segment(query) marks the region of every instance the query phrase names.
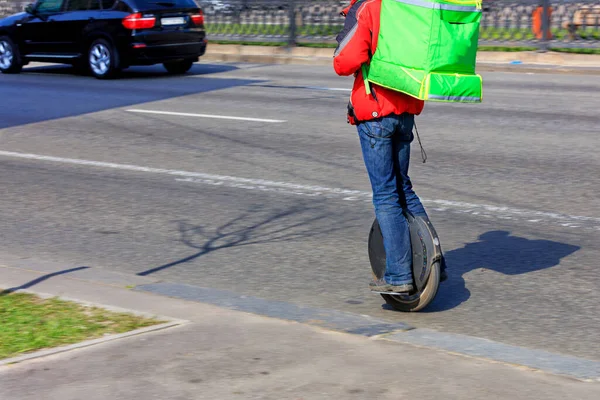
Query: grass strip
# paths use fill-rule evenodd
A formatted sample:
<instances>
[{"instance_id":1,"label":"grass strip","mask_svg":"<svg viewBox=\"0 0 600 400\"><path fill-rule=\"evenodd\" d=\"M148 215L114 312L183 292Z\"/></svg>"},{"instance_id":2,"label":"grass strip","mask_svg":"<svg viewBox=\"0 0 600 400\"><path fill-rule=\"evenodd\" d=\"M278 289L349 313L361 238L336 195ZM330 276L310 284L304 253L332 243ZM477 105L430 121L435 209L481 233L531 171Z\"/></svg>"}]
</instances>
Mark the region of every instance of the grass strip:
<instances>
[{"instance_id":1,"label":"grass strip","mask_svg":"<svg viewBox=\"0 0 600 400\"><path fill-rule=\"evenodd\" d=\"M250 23L220 23L207 23L205 27L208 35L248 35L259 36L288 37L290 26L286 24ZM479 38L482 40L502 40L506 41L535 40L536 38L534 33L530 27L501 27L481 25ZM296 27L296 34L300 37L334 37L343 29L343 24L307 24ZM595 27L588 27L577 30L576 34L580 39L587 40L600 40L600 30ZM553 38L559 40L568 40L570 36L568 29L558 28L552 28L551 31Z\"/></svg>"},{"instance_id":2,"label":"grass strip","mask_svg":"<svg viewBox=\"0 0 600 400\"><path fill-rule=\"evenodd\" d=\"M123 333L165 322L124 313L118 313L95 307L91 307L68 301L61 300L57 298L43 299L35 295L23 293L11 293L1 292L0 298L0 359L8 358L39 350L77 343L83 341L97 338L107 335Z\"/></svg>"}]
</instances>

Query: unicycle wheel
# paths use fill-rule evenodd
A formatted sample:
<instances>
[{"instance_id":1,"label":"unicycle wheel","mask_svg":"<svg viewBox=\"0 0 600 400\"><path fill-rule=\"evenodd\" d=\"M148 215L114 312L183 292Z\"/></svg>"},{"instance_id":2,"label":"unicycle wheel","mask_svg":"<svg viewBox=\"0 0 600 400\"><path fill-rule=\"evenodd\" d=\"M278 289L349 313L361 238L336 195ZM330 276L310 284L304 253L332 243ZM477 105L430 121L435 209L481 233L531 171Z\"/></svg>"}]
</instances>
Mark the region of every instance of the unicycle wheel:
<instances>
[{"instance_id":1,"label":"unicycle wheel","mask_svg":"<svg viewBox=\"0 0 600 400\"><path fill-rule=\"evenodd\" d=\"M404 295L399 295L381 294L382 297L388 305L392 307L394 310L404 312L416 312L421 310L427 306L432 301L436 295L439 287L440 263L438 261L432 265L428 282L427 283L422 291L417 291Z\"/></svg>"},{"instance_id":2,"label":"unicycle wheel","mask_svg":"<svg viewBox=\"0 0 600 400\"><path fill-rule=\"evenodd\" d=\"M423 309L432 302L436 295L439 287L441 271L441 264L438 260L440 255L439 242L432 226L421 218L419 219L407 214L411 236L411 244L413 255L413 275L415 288L413 292L405 294L394 294L380 293L385 302L395 310L405 312L415 312ZM376 219L369 232L368 244L369 258L374 279L380 279L384 276L386 268L386 258L382 234Z\"/></svg>"}]
</instances>

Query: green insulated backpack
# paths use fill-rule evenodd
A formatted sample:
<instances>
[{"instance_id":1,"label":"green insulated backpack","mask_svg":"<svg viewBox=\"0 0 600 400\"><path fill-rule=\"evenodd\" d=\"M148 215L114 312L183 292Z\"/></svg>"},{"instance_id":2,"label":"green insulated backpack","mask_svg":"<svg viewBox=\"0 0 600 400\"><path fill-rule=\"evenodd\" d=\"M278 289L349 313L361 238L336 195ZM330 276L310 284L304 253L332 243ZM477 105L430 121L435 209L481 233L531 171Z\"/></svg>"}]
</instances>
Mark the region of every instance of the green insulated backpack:
<instances>
[{"instance_id":1,"label":"green insulated backpack","mask_svg":"<svg viewBox=\"0 0 600 400\"><path fill-rule=\"evenodd\" d=\"M481 13L481 0L382 0L379 33L377 48L369 65L363 66L363 75L366 81L428 101L463 102L477 103L482 101L482 78L475 71Z\"/></svg>"}]
</instances>

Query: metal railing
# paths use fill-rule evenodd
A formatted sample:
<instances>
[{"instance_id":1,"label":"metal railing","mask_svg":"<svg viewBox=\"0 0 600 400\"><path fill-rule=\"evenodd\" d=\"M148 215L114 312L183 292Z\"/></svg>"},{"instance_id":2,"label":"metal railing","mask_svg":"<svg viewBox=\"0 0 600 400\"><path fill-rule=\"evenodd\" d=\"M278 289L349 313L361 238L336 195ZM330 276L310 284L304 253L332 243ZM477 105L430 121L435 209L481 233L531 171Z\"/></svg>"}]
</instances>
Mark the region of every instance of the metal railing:
<instances>
[{"instance_id":1,"label":"metal railing","mask_svg":"<svg viewBox=\"0 0 600 400\"><path fill-rule=\"evenodd\" d=\"M214 42L282 44L291 46L302 45L336 45L335 38L345 22L340 12L350 1L323 0L196 0L204 11L209 40ZM557 48L600 48L600 0L484 0L479 44L483 46L531 47L540 49ZM0 16L23 10L24 6L32 1L0 0Z\"/></svg>"},{"instance_id":2,"label":"metal railing","mask_svg":"<svg viewBox=\"0 0 600 400\"><path fill-rule=\"evenodd\" d=\"M488 2L488 7L484 7L481 24L480 45L501 46L529 46L543 49L554 48L600 48L600 0L512 0L499 1Z\"/></svg>"}]
</instances>

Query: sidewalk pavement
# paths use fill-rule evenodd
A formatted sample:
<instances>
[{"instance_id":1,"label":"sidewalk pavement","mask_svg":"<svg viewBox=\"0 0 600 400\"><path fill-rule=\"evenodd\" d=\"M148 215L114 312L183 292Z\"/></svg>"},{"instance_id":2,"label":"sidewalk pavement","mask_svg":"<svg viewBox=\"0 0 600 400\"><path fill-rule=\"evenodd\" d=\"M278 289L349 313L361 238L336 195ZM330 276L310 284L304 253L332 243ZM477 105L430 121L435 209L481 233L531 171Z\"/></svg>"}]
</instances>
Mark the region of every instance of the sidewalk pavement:
<instances>
[{"instance_id":1,"label":"sidewalk pavement","mask_svg":"<svg viewBox=\"0 0 600 400\"><path fill-rule=\"evenodd\" d=\"M495 71L508 72L560 73L589 74L596 75L600 74L600 55L529 51L523 52L505 52L479 51L477 59L477 72L491 72ZM206 54L199 61L226 62L241 62L275 64L332 65L334 48L321 48L301 47L289 48L277 46L226 45L209 43Z\"/></svg>"},{"instance_id":2,"label":"sidewalk pavement","mask_svg":"<svg viewBox=\"0 0 600 400\"><path fill-rule=\"evenodd\" d=\"M0 287L34 291L45 296L51 295L173 320L175 326L56 354L0 366L0 399L22 400L29 399L59 400L154 399L169 400L212 399L409 399L486 399L600 400L600 382L587 382L520 367L392 341L385 336L355 335L233 310L203 303L161 296L131 289L131 286L161 283L151 278L126 275L94 268L73 268L38 262L27 267L0 267Z\"/></svg>"}]
</instances>

